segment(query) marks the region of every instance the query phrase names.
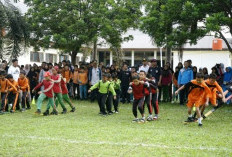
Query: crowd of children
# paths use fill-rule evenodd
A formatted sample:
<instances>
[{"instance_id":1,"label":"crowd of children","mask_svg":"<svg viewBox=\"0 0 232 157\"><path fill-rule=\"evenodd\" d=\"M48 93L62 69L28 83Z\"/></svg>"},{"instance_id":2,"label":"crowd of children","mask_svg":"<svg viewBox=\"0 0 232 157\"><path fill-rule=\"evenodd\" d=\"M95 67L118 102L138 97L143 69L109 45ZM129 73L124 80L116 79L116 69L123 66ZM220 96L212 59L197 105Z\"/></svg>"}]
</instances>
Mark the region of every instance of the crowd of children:
<instances>
[{"instance_id":1,"label":"crowd of children","mask_svg":"<svg viewBox=\"0 0 232 157\"><path fill-rule=\"evenodd\" d=\"M41 106L44 100L48 100L46 111L42 114L46 116L50 114L58 115L58 105L60 104L63 114L67 113L66 103L71 107L71 112L75 112L76 109L70 98L82 100L87 100L89 97L92 102L97 98L99 107L99 114L104 116L119 112L119 105L120 101L123 103L133 101L132 111L135 118L132 122L139 122L152 121L158 119L159 109L159 102L171 102L179 100L181 105L187 102L188 112L188 117L187 122L192 122L197 119L200 127L202 124L201 120L205 117L203 113L209 102L217 109L219 102L226 102L225 96L232 90L227 88L232 79L232 71L227 67L225 73L219 64L212 68L212 74L208 75L207 69L204 68L199 70L191 65L191 60L185 61L183 66L180 62L174 72L169 63L165 64L164 68L159 67L155 58L148 63L146 59L143 59L142 64L139 68L133 67L128 68L128 64L124 63L121 69L115 65L105 68L101 62L98 66L96 61L93 61L89 64L83 64L72 66L70 62L65 60L57 64L47 63L43 62L40 67L35 64L33 65L19 66L17 59L13 59L10 68L5 60L0 66L1 113L9 111L14 112L17 110L24 111L31 108L30 103L32 99L37 99L37 109L36 114L41 114ZM148 110L148 114L145 118L145 103ZM192 108L196 108L196 113L192 116ZM139 120L137 110L138 108L141 115ZM49 111L51 105L53 109L51 113Z\"/></svg>"}]
</instances>

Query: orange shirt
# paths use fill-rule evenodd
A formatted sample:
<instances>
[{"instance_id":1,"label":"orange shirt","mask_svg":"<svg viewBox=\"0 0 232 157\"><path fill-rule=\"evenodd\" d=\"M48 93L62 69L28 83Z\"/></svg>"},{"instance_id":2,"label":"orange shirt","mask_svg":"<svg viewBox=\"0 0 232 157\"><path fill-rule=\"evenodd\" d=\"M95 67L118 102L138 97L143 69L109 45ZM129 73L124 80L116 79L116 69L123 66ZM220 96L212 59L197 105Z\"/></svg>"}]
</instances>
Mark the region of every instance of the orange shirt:
<instances>
[{"instance_id":1,"label":"orange shirt","mask_svg":"<svg viewBox=\"0 0 232 157\"><path fill-rule=\"evenodd\" d=\"M189 88L189 92L188 99L190 101L197 101L201 100L205 97L209 97L210 93L210 90L208 86L203 82L200 84L198 84L196 80L192 80L192 81L188 83L185 85L188 90Z\"/></svg>"},{"instance_id":2,"label":"orange shirt","mask_svg":"<svg viewBox=\"0 0 232 157\"><path fill-rule=\"evenodd\" d=\"M65 78L67 83L69 83L71 78L72 78L72 74L71 71L67 70L68 71L63 71L63 78Z\"/></svg>"},{"instance_id":3,"label":"orange shirt","mask_svg":"<svg viewBox=\"0 0 232 157\"><path fill-rule=\"evenodd\" d=\"M174 87L178 87L178 80L176 79L174 74L173 74L172 78L173 84L176 86Z\"/></svg>"},{"instance_id":4,"label":"orange shirt","mask_svg":"<svg viewBox=\"0 0 232 157\"><path fill-rule=\"evenodd\" d=\"M212 84L208 78L206 81L205 79L205 83L210 89L210 97L216 97L216 92L218 91L222 93L223 91L219 84L218 84L216 80L213 84Z\"/></svg>"},{"instance_id":5,"label":"orange shirt","mask_svg":"<svg viewBox=\"0 0 232 157\"><path fill-rule=\"evenodd\" d=\"M25 92L28 90L29 86L28 79L26 77L23 79L19 78L18 81L18 85L21 89L24 93Z\"/></svg>"},{"instance_id":6,"label":"orange shirt","mask_svg":"<svg viewBox=\"0 0 232 157\"><path fill-rule=\"evenodd\" d=\"M73 82L73 83L78 84L78 78L79 72L78 71L74 71L72 76Z\"/></svg>"},{"instance_id":7,"label":"orange shirt","mask_svg":"<svg viewBox=\"0 0 232 157\"><path fill-rule=\"evenodd\" d=\"M8 91L13 92L15 94L16 94L18 90L16 89L18 88L15 88L11 87L11 89L10 87ZM14 79L13 82L11 82L14 87L17 87L18 85L18 84ZM9 82L10 82L10 81L9 80Z\"/></svg>"},{"instance_id":8,"label":"orange shirt","mask_svg":"<svg viewBox=\"0 0 232 157\"><path fill-rule=\"evenodd\" d=\"M7 79L1 80L3 79L0 80L1 92L4 93L9 90L7 89L10 87L14 89L15 90L17 90L15 86Z\"/></svg>"},{"instance_id":9,"label":"orange shirt","mask_svg":"<svg viewBox=\"0 0 232 157\"><path fill-rule=\"evenodd\" d=\"M84 73L79 73L79 77L78 78L81 83L80 84L80 85L84 85L87 84L88 79L87 74L86 72L82 72Z\"/></svg>"}]
</instances>

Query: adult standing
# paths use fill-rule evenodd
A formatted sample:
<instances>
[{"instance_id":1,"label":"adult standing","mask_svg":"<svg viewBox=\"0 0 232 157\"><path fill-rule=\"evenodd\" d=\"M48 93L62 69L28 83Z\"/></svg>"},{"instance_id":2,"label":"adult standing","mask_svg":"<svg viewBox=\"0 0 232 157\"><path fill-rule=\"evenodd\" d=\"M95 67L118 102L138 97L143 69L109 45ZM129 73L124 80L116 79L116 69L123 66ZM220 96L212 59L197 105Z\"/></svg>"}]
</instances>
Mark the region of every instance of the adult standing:
<instances>
[{"instance_id":1,"label":"adult standing","mask_svg":"<svg viewBox=\"0 0 232 157\"><path fill-rule=\"evenodd\" d=\"M143 64L139 69L139 73L141 71L145 71L147 75L149 68L149 66L146 59L144 58L142 62Z\"/></svg>"},{"instance_id":2,"label":"adult standing","mask_svg":"<svg viewBox=\"0 0 232 157\"><path fill-rule=\"evenodd\" d=\"M8 70L8 74L11 74L12 75L14 80L17 81L18 81L18 80L20 73L20 68L18 66L18 60L17 59L13 59L12 61L12 65L10 66Z\"/></svg>"},{"instance_id":3,"label":"adult standing","mask_svg":"<svg viewBox=\"0 0 232 157\"><path fill-rule=\"evenodd\" d=\"M155 59L151 60L151 66L148 71L149 74L156 79L156 81L158 84L158 89L161 90L161 82L162 78L161 71L162 71L160 67L158 66L157 61L158 60ZM158 99L159 103L160 102L161 96L161 94L159 94Z\"/></svg>"},{"instance_id":4,"label":"adult standing","mask_svg":"<svg viewBox=\"0 0 232 157\"><path fill-rule=\"evenodd\" d=\"M178 80L178 84L179 88L184 85L191 81L192 79L193 81L193 72L191 68L189 68L189 64L188 61L185 61L184 64L184 68L181 69L179 73ZM184 89L180 91L180 105L184 105L185 102L187 98L188 89L184 88Z\"/></svg>"},{"instance_id":5,"label":"adult standing","mask_svg":"<svg viewBox=\"0 0 232 157\"><path fill-rule=\"evenodd\" d=\"M93 86L94 85L101 80L102 72L100 68L98 68L96 59L95 61L92 62L92 66L89 70L88 74L88 78L90 86ZM98 94L98 89L96 89L91 92L91 96L90 98L92 103L94 101Z\"/></svg>"},{"instance_id":6,"label":"adult standing","mask_svg":"<svg viewBox=\"0 0 232 157\"><path fill-rule=\"evenodd\" d=\"M121 93L122 103L125 103L127 100L127 103L130 103L130 94L128 94L127 90L128 92L128 90L131 77L131 73L128 68L128 65L124 63L124 64L122 68L122 69L119 74L119 78L121 81Z\"/></svg>"}]
</instances>

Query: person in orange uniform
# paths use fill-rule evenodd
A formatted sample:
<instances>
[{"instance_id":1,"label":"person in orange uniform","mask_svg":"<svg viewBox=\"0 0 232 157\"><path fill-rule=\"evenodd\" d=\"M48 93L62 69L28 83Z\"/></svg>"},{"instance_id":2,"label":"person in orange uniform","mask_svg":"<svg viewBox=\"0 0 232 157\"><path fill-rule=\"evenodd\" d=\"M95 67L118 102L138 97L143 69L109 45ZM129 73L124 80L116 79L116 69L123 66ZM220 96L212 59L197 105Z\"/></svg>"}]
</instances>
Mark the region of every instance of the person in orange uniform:
<instances>
[{"instance_id":1,"label":"person in orange uniform","mask_svg":"<svg viewBox=\"0 0 232 157\"><path fill-rule=\"evenodd\" d=\"M9 106L12 106L10 110L11 113L14 113L15 112L15 108L18 100L18 97L19 93L17 88L18 84L17 81L14 80L12 75L10 73L9 75L8 73L7 78L13 86L8 89L9 94L8 97L8 102Z\"/></svg>"},{"instance_id":2,"label":"person in orange uniform","mask_svg":"<svg viewBox=\"0 0 232 157\"><path fill-rule=\"evenodd\" d=\"M225 96L222 89L218 83L217 84L216 78L217 78L216 74L210 74L209 79L205 80L205 84L210 88L209 101L211 104L211 105L215 107L215 109L216 109L218 105L217 100L217 94L218 96L217 92L217 90L222 97L222 101L225 102ZM206 98L204 98L202 104L203 104L201 110L201 116L204 118L206 118L203 113L206 107L207 107L204 103L206 100Z\"/></svg>"},{"instance_id":3,"label":"person in orange uniform","mask_svg":"<svg viewBox=\"0 0 232 157\"><path fill-rule=\"evenodd\" d=\"M70 80L71 82L72 76L72 72L70 70L68 65L65 65L62 76L64 76L62 77L66 79L66 83L68 90L69 93L71 86Z\"/></svg>"},{"instance_id":4,"label":"person in orange uniform","mask_svg":"<svg viewBox=\"0 0 232 157\"><path fill-rule=\"evenodd\" d=\"M75 99L78 99L80 97L78 95L79 91L79 87L78 78L79 72L78 65L75 65L74 67L74 71L72 75L73 85L73 95Z\"/></svg>"},{"instance_id":5,"label":"person in orange uniform","mask_svg":"<svg viewBox=\"0 0 232 157\"><path fill-rule=\"evenodd\" d=\"M11 84L9 80L5 78L6 76L6 72L4 71L0 71L0 83L1 99L1 110L0 112L3 113L6 111L7 111L9 110L5 110L6 106L7 106L8 109L7 102L8 92L8 88L11 87L15 89L17 88Z\"/></svg>"},{"instance_id":6,"label":"person in orange uniform","mask_svg":"<svg viewBox=\"0 0 232 157\"><path fill-rule=\"evenodd\" d=\"M200 110L199 108L200 108L204 99L205 99L205 105L208 105L209 99L210 91L209 87L205 84L204 79L204 75L200 73L197 73L196 78L196 79L191 81L185 85L184 85L178 89L175 93L177 96L179 92L179 91L184 89L184 88L188 89L188 101L187 105L188 109L188 118L186 122L192 122L194 121L191 111L192 113L192 108L194 107L194 103L195 104L198 121L198 125L201 126L202 126Z\"/></svg>"},{"instance_id":7,"label":"person in orange uniform","mask_svg":"<svg viewBox=\"0 0 232 157\"><path fill-rule=\"evenodd\" d=\"M24 112L25 110L26 105L27 105L27 109L28 109L32 108L30 106L29 99L26 97L28 96L29 82L27 78L25 77L25 73L26 74L24 70L22 70L21 69L20 74L18 81L18 87L21 92L22 90L21 107L22 107L21 111Z\"/></svg>"}]
</instances>

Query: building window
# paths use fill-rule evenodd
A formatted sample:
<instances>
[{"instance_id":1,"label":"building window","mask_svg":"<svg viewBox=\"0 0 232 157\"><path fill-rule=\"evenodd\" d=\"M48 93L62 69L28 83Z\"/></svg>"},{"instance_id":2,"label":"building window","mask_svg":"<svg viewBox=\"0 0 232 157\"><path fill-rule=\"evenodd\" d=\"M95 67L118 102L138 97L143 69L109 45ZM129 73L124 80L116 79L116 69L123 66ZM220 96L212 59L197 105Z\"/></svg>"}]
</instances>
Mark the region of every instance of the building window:
<instances>
[{"instance_id":1,"label":"building window","mask_svg":"<svg viewBox=\"0 0 232 157\"><path fill-rule=\"evenodd\" d=\"M109 65L110 63L110 52L108 51L101 51L97 52L99 53L99 63L103 62L104 64L105 65Z\"/></svg>"},{"instance_id":2,"label":"building window","mask_svg":"<svg viewBox=\"0 0 232 157\"><path fill-rule=\"evenodd\" d=\"M30 52L30 61L33 62L43 62L44 60L43 53L41 52Z\"/></svg>"},{"instance_id":3,"label":"building window","mask_svg":"<svg viewBox=\"0 0 232 157\"><path fill-rule=\"evenodd\" d=\"M60 55L59 58L59 62L62 62L63 60L67 60L65 61L69 60L69 56L67 55Z\"/></svg>"},{"instance_id":4,"label":"building window","mask_svg":"<svg viewBox=\"0 0 232 157\"><path fill-rule=\"evenodd\" d=\"M57 55L53 54L51 54L47 53L46 56L46 62L51 63L56 63L57 61Z\"/></svg>"}]
</instances>

